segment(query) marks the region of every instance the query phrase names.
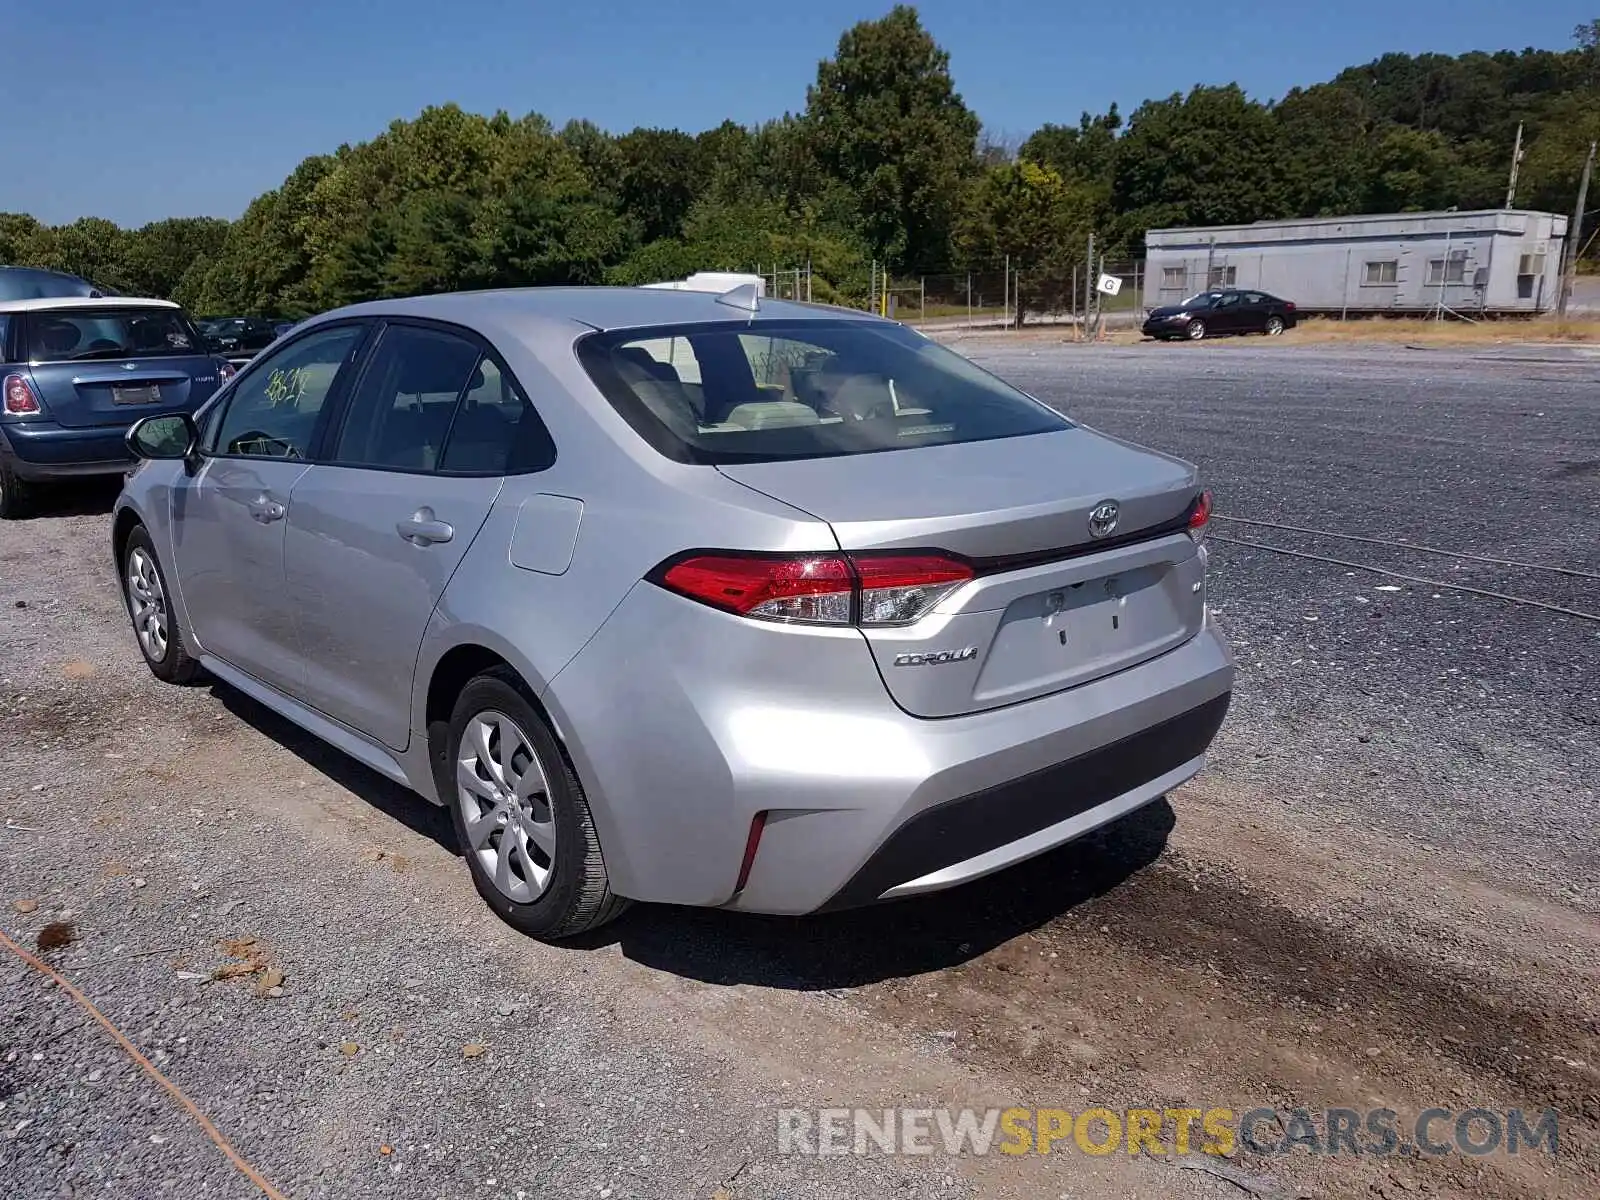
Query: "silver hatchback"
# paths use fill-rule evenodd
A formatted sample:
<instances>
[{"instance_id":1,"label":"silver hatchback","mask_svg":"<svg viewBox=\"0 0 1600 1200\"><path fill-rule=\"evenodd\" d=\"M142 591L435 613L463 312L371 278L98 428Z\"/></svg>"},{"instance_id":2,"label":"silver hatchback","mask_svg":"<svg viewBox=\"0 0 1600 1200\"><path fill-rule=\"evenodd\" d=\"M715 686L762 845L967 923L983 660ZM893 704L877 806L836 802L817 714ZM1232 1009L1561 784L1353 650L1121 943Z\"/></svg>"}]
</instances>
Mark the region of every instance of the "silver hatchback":
<instances>
[{"instance_id":1,"label":"silver hatchback","mask_svg":"<svg viewBox=\"0 0 1600 1200\"><path fill-rule=\"evenodd\" d=\"M1066 842L1157 798L1198 771L1230 701L1234 662L1206 607L1204 536L1211 502L1190 465L1086 429L912 330L868 315L762 299L747 286L724 295L655 289L539 289L447 295L355 305L308 321L259 356L196 414L149 417L128 433L139 459L114 510L113 549L138 644L157 677L182 684L206 672L449 811L478 891L505 920L536 937L567 937L610 919L631 899L800 915L959 885Z\"/></svg>"}]
</instances>

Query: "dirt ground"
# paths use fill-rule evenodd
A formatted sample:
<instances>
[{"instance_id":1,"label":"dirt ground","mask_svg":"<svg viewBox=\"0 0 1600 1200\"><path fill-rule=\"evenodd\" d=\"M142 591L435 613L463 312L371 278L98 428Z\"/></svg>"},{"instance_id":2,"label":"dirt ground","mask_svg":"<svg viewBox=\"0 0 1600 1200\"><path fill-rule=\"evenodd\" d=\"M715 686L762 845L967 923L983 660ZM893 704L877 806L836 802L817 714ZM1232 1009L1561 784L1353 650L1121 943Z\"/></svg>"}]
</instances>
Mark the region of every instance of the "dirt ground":
<instances>
[{"instance_id":1,"label":"dirt ground","mask_svg":"<svg viewBox=\"0 0 1600 1200\"><path fill-rule=\"evenodd\" d=\"M586 945L556 948L526 942L476 902L440 814L218 685L176 690L155 683L140 664L106 559L106 494L30 521L0 527L0 930L32 950L51 921L70 939L46 953L286 1196L696 1196L735 1200L802 1196L1187 1197L1592 1197L1600 1193L1600 938L1593 863L1578 831L1593 800L1595 633L1584 623L1464 597L1462 636L1442 595L1382 593L1338 570L1311 574L1228 544L1215 548L1220 618L1240 649L1242 685L1209 772L1118 826L995 878L924 900L803 921L641 906ZM1234 1155L1205 1162L1148 1154L816 1159L776 1154L772 1121L781 1105L1161 1108L1395 1109L1402 1132L1424 1108L1558 1110L1559 1154ZM0 951L0 1172L6 1196L258 1195L85 1014L10 955ZM1482 732L1509 760L1474 752L1465 782L1410 781L1349 729L1293 708L1344 689L1375 693L1381 667L1307 674L1298 637L1314 627L1348 648L1372 637L1368 611L1384 604L1385 624L1414 633L1393 673L1446 677L1453 668L1431 659L1506 620L1517 651L1477 657L1486 693L1501 666L1547 700L1545 715L1517 704L1518 734L1497 733L1484 700L1455 710L1431 698L1409 712L1432 742ZM1271 354L1215 387L1217 408L1179 418L1218 425L1221 447L1247 422L1233 403L1282 414ZM1396 832L1382 806L1387 797L1450 814L1453 829ZM1545 637L1581 680L1562 698L1523 654ZM1161 444L1182 378L1128 392L1162 397L1137 435ZM1361 377L1380 368L1338 359L1323 367L1328 387L1396 398ZM1593 389L1588 375L1537 384L1541 418ZM1125 367L1107 359L1096 424L1116 427ZM1220 457L1243 514L1286 518ZM1524 844L1485 804L1502 797L1541 824ZM1600 462L1577 407L1564 455ZM1365 623L1334 632L1333 580L1352 611ZM1483 378L1490 405L1517 384ZM1546 755L1540 728L1568 739Z\"/></svg>"}]
</instances>

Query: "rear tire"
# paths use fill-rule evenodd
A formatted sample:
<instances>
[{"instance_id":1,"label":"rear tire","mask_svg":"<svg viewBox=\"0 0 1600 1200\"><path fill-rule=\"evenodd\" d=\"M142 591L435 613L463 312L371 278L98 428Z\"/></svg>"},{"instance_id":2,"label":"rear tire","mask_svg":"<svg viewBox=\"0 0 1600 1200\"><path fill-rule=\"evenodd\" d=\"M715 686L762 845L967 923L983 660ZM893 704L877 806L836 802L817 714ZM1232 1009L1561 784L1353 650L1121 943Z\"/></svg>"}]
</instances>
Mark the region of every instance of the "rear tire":
<instances>
[{"instance_id":1,"label":"rear tire","mask_svg":"<svg viewBox=\"0 0 1600 1200\"><path fill-rule=\"evenodd\" d=\"M506 922L524 934L543 940L570 938L602 926L621 914L631 902L613 894L586 796L557 739L533 705L520 678L508 668L498 666L472 679L458 696L449 724L444 772L450 784L445 793L457 839L480 897Z\"/></svg>"},{"instance_id":2,"label":"rear tire","mask_svg":"<svg viewBox=\"0 0 1600 1200\"><path fill-rule=\"evenodd\" d=\"M123 597L137 641L148 667L159 680L177 685L189 685L201 674L202 666L186 649L181 627L168 599L171 593L147 530L138 524L130 532L124 547L121 568Z\"/></svg>"},{"instance_id":3,"label":"rear tire","mask_svg":"<svg viewBox=\"0 0 1600 1200\"><path fill-rule=\"evenodd\" d=\"M1274 314L1268 318L1264 331L1267 336L1279 336L1284 332L1286 327L1283 318Z\"/></svg>"},{"instance_id":4,"label":"rear tire","mask_svg":"<svg viewBox=\"0 0 1600 1200\"><path fill-rule=\"evenodd\" d=\"M1189 340L1202 340L1206 337L1207 331L1204 321L1199 319L1194 319L1189 322L1186 328L1186 335Z\"/></svg>"},{"instance_id":5,"label":"rear tire","mask_svg":"<svg viewBox=\"0 0 1600 1200\"><path fill-rule=\"evenodd\" d=\"M31 515L34 510L34 491L30 484L20 479L13 470L9 461L0 455L0 519L18 519Z\"/></svg>"}]
</instances>

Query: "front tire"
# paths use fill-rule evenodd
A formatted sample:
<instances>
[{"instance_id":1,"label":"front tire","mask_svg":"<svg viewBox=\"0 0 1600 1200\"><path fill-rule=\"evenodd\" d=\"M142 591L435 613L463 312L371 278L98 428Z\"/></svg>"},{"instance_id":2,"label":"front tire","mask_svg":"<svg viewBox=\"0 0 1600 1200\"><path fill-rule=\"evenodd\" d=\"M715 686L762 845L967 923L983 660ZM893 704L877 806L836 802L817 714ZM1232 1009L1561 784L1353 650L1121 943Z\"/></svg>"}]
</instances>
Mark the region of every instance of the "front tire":
<instances>
[{"instance_id":1,"label":"front tire","mask_svg":"<svg viewBox=\"0 0 1600 1200\"><path fill-rule=\"evenodd\" d=\"M136 638L148 667L157 678L176 685L187 685L198 677L202 669L200 663L187 652L177 617L169 602L170 590L147 531L141 524L131 531L124 548L122 566L123 595Z\"/></svg>"},{"instance_id":2,"label":"front tire","mask_svg":"<svg viewBox=\"0 0 1600 1200\"><path fill-rule=\"evenodd\" d=\"M595 929L620 915L630 902L613 894L585 794L553 733L529 700L521 680L508 668L496 668L472 679L457 698L448 728L448 802L458 842L478 893L500 917L519 931L542 940L560 940Z\"/></svg>"},{"instance_id":3,"label":"front tire","mask_svg":"<svg viewBox=\"0 0 1600 1200\"><path fill-rule=\"evenodd\" d=\"M1186 328L1186 335L1189 340L1202 340L1206 337L1207 331L1204 321L1199 319L1194 319L1189 322Z\"/></svg>"}]
</instances>

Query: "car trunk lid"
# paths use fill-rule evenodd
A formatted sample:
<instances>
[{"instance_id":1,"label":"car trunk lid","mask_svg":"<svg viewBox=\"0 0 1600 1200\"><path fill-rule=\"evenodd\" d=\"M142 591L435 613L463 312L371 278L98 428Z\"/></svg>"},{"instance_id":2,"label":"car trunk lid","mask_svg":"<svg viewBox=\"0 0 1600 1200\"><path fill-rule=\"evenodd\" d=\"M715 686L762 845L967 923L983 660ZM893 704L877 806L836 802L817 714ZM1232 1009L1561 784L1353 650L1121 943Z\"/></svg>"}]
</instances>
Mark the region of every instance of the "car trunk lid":
<instances>
[{"instance_id":1,"label":"car trunk lid","mask_svg":"<svg viewBox=\"0 0 1600 1200\"><path fill-rule=\"evenodd\" d=\"M915 716L940 717L980 711L1078 686L1162 654L1198 634L1204 619L1203 564L1185 526L1199 487L1193 466L1079 427L1044 434L865 455L721 466L724 475L828 522L847 553L942 552L970 562L976 574L919 620L904 626L862 626L889 693Z\"/></svg>"},{"instance_id":2,"label":"car trunk lid","mask_svg":"<svg viewBox=\"0 0 1600 1200\"><path fill-rule=\"evenodd\" d=\"M63 427L84 427L126 425L149 412L192 411L221 385L218 364L208 356L186 356L128 360L33 364L30 370L33 385L48 415Z\"/></svg>"}]
</instances>

